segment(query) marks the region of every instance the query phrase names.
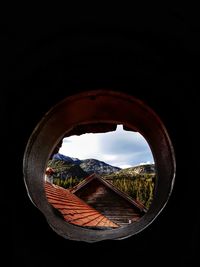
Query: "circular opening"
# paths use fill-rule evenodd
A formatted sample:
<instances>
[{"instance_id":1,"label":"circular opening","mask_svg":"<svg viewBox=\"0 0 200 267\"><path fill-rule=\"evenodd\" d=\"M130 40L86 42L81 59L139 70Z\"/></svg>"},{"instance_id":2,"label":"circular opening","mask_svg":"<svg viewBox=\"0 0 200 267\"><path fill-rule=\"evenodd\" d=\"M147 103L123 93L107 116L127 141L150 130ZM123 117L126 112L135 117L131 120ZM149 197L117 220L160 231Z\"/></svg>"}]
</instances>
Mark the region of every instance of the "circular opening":
<instances>
[{"instance_id":1,"label":"circular opening","mask_svg":"<svg viewBox=\"0 0 200 267\"><path fill-rule=\"evenodd\" d=\"M155 166L152 153L148 144L141 134L128 130L124 130L122 125L106 124L96 126L93 123L94 130L90 129L86 131L95 131L95 133L88 133L75 135L74 131L73 135L65 137L57 147L48 161L44 180L46 195L49 202L66 222L82 227L98 230L98 229L105 230L114 228L125 227L132 223L138 222L143 215L147 212L152 202L153 198L155 183ZM97 129L102 133L96 133Z\"/></svg>"},{"instance_id":2,"label":"circular opening","mask_svg":"<svg viewBox=\"0 0 200 267\"><path fill-rule=\"evenodd\" d=\"M153 111L142 102L129 95L112 91L98 90L83 93L73 96L67 98L50 110L41 121L36 128L31 136L26 149L24 157L24 177L28 193L34 204L42 211L51 227L59 234L66 238L91 242L107 239L121 239L136 234L148 226L156 217L166 204L172 190L175 172L175 162L173 148L164 125ZM94 193L94 188L97 188L95 192L109 191L111 196L117 197L117 202L124 201L128 203L127 192L121 192L123 188L116 188L116 183L113 187L113 181L108 181L109 177L104 177L94 174L84 177L82 183L75 185L70 189L65 189L48 182L52 174L55 170L48 165L50 160L57 150L64 137L69 137L75 135L81 135L87 133L96 133L113 131L117 125L123 125L125 130L137 132L141 134L147 141L151 149L155 163L156 169L156 176L155 183L153 183L154 193L151 205L146 206L138 201L132 200L132 204L137 212L140 216L135 216L135 220L127 219L126 224L119 228L119 222L111 220L105 216L105 213L95 209L87 211L91 203L85 203L88 198L88 192ZM87 217L93 213L93 219L97 218L96 211L106 218L99 217L107 227L102 229L103 224L95 227L84 222L82 225L70 222L70 216L71 212L80 213L80 209L78 210L71 209L72 205L77 207L82 205L85 210ZM57 195L68 203L68 207L65 206L65 216L67 213L67 219L63 220L64 213L61 212L64 204L56 202ZM54 206L51 200L52 196L54 196ZM44 181L44 177L48 178L48 181ZM67 208L72 210L66 213ZM84 223L86 227L82 227ZM80 216L75 219L80 219Z\"/></svg>"}]
</instances>

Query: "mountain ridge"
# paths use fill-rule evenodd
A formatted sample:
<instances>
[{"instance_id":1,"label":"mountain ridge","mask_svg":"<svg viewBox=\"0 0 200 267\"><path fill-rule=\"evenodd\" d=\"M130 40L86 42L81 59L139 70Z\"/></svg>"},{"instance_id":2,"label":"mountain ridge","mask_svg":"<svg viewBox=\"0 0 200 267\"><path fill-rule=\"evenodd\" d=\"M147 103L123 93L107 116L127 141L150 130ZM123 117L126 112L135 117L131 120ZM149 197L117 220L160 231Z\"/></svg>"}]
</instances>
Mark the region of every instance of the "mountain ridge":
<instances>
[{"instance_id":1,"label":"mountain ridge","mask_svg":"<svg viewBox=\"0 0 200 267\"><path fill-rule=\"evenodd\" d=\"M78 164L82 163L80 162L82 161L77 158L70 157L59 153L55 154L54 154L52 158L53 159L57 160L61 160L71 163Z\"/></svg>"},{"instance_id":2,"label":"mountain ridge","mask_svg":"<svg viewBox=\"0 0 200 267\"><path fill-rule=\"evenodd\" d=\"M65 162L69 164L74 164L80 166L80 168L84 170L89 175L95 172L95 173L100 174L110 174L117 171L121 170L121 168L114 166L111 165L99 160L93 158L81 160L77 158L74 158L57 153L53 155L52 160L60 160Z\"/></svg>"},{"instance_id":3,"label":"mountain ridge","mask_svg":"<svg viewBox=\"0 0 200 267\"><path fill-rule=\"evenodd\" d=\"M80 166L83 170L89 174L95 173L103 175L106 174L110 174L117 171L121 170L121 168L113 166L102 161L94 159L86 159L85 161L84 159L80 165Z\"/></svg>"},{"instance_id":4,"label":"mountain ridge","mask_svg":"<svg viewBox=\"0 0 200 267\"><path fill-rule=\"evenodd\" d=\"M142 176L146 175L151 176L155 176L155 164L142 164L144 165L139 165L132 167L127 168L119 170L119 171L112 173L108 175L105 175L104 178L109 179L130 178L128 179L138 176Z\"/></svg>"},{"instance_id":5,"label":"mountain ridge","mask_svg":"<svg viewBox=\"0 0 200 267\"><path fill-rule=\"evenodd\" d=\"M111 174L111 175L115 173L116 176L124 175L129 176L129 175L133 175L154 174L155 176L155 164L144 164L138 165L131 167L122 169L122 168L114 166L99 160L91 158L82 160L64 155L60 153L58 153L53 155L52 160L61 161L62 161L67 164L72 164L80 167L83 171L89 175L93 173L94 173L106 176Z\"/></svg>"}]
</instances>

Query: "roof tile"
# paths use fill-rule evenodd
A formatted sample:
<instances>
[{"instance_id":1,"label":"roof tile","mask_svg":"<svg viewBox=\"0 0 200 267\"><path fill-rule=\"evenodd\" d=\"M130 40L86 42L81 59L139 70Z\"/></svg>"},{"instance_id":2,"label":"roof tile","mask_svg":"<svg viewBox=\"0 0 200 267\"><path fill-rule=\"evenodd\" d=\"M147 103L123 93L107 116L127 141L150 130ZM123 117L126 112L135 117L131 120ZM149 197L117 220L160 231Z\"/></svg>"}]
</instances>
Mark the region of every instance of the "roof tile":
<instances>
[{"instance_id":1,"label":"roof tile","mask_svg":"<svg viewBox=\"0 0 200 267\"><path fill-rule=\"evenodd\" d=\"M63 216L64 220L70 223L81 226L88 227L92 227L115 228L119 227L118 225L107 218L98 211L93 208L73 194L68 190L58 186L52 184L48 182L45 182L45 188L46 194L48 201L52 206L60 211Z\"/></svg>"}]
</instances>

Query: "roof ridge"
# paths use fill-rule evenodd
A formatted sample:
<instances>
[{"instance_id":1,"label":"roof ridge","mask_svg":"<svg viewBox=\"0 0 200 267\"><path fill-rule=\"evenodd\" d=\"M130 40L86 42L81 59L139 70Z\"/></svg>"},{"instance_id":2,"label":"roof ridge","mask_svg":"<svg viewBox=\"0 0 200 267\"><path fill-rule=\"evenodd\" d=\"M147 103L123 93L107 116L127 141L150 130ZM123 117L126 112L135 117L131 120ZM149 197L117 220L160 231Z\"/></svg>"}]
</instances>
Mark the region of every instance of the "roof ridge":
<instances>
[{"instance_id":1,"label":"roof ridge","mask_svg":"<svg viewBox=\"0 0 200 267\"><path fill-rule=\"evenodd\" d=\"M73 187L70 191L72 193L76 192L80 187L82 187L95 178L95 173L92 174L88 176L82 181L77 185Z\"/></svg>"}]
</instances>

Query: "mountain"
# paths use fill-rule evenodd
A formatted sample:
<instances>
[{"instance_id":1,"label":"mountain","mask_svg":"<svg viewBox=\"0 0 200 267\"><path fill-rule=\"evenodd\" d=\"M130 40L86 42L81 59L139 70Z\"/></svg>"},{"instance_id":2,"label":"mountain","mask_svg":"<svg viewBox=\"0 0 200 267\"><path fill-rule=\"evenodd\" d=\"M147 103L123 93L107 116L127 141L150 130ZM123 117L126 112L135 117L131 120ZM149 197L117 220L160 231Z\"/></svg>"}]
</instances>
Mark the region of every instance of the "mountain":
<instances>
[{"instance_id":1,"label":"mountain","mask_svg":"<svg viewBox=\"0 0 200 267\"><path fill-rule=\"evenodd\" d=\"M105 175L106 174L110 174L113 172L115 172L121 170L120 168L113 166L110 165L102 161L101 161L94 159L89 159L81 160L77 158L74 158L57 153L53 156L52 160L60 160L68 164L74 164L78 166L89 175L93 173Z\"/></svg>"},{"instance_id":2,"label":"mountain","mask_svg":"<svg viewBox=\"0 0 200 267\"><path fill-rule=\"evenodd\" d=\"M82 160L82 164L81 162L80 166L83 170L89 174L96 173L96 174L107 175L117 171L121 170L120 168L112 166L102 161L101 161L94 159L85 159L87 160Z\"/></svg>"},{"instance_id":3,"label":"mountain","mask_svg":"<svg viewBox=\"0 0 200 267\"><path fill-rule=\"evenodd\" d=\"M107 179L111 179L128 178L132 178L138 176L148 175L151 176L155 176L155 165L153 164L146 164L142 165L139 165L137 166L124 169L122 169L104 177Z\"/></svg>"},{"instance_id":4,"label":"mountain","mask_svg":"<svg viewBox=\"0 0 200 267\"><path fill-rule=\"evenodd\" d=\"M131 169L137 174L155 174L155 164L142 164L144 165L140 165L133 167L127 169Z\"/></svg>"},{"instance_id":5,"label":"mountain","mask_svg":"<svg viewBox=\"0 0 200 267\"><path fill-rule=\"evenodd\" d=\"M75 178L79 180L88 176L88 172L87 174L78 164L69 163L68 161L59 160L54 158L51 160L49 160L48 165L48 167L50 167L54 170L53 179L58 178L62 180L63 180L67 179L71 177Z\"/></svg>"},{"instance_id":6,"label":"mountain","mask_svg":"<svg viewBox=\"0 0 200 267\"><path fill-rule=\"evenodd\" d=\"M77 158L75 158L63 155L64 154L56 153L58 154L54 154L52 158L52 159L57 160L61 160L69 163L76 164L80 164L81 162L82 161Z\"/></svg>"},{"instance_id":7,"label":"mountain","mask_svg":"<svg viewBox=\"0 0 200 267\"><path fill-rule=\"evenodd\" d=\"M131 177L139 175L150 174L154 175L155 173L155 165L153 164L149 164L139 165L137 166L124 169L110 165L102 161L96 160L98 159L90 159L80 160L80 159L67 156L58 153L54 155L53 156L51 161L57 161L56 165L60 161L64 164L66 169L66 165L67 166L73 169L72 170L68 176L74 173L77 173L77 177L81 176L82 175L85 177L86 174L90 175L90 174L94 173L106 176L111 175L108 179L112 179L112 176L119 177Z\"/></svg>"},{"instance_id":8,"label":"mountain","mask_svg":"<svg viewBox=\"0 0 200 267\"><path fill-rule=\"evenodd\" d=\"M86 178L88 176L88 172L87 174L79 165L75 165L71 164L73 165L68 165L68 168L63 172L63 176L65 179L68 178L72 177L75 178L79 179Z\"/></svg>"}]
</instances>

